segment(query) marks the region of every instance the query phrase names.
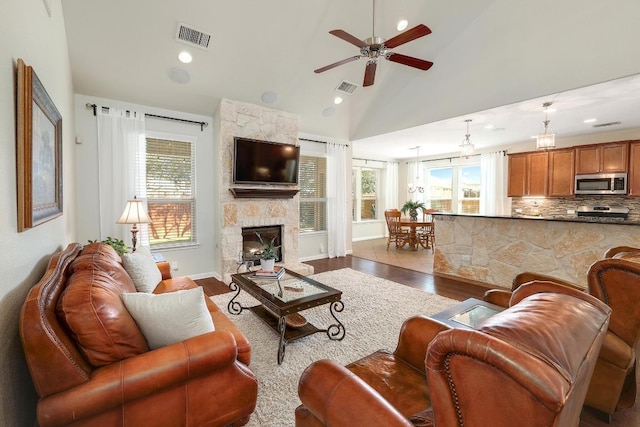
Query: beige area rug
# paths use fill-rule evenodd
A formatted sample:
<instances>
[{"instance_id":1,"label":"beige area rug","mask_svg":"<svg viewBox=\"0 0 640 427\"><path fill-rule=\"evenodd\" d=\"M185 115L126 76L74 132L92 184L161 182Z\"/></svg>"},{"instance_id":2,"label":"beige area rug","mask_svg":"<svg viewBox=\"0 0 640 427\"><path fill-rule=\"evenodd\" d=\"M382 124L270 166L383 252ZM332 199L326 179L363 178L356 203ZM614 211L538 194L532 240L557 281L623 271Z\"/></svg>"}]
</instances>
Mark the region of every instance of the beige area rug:
<instances>
[{"instance_id":1,"label":"beige area rug","mask_svg":"<svg viewBox=\"0 0 640 427\"><path fill-rule=\"evenodd\" d=\"M458 302L457 301L411 288L403 285L346 268L317 274L311 277L343 292L344 311L336 314L347 330L343 341L331 341L325 333L318 333L288 344L282 365L277 364L278 335L247 309L239 315L228 315L247 336L252 346L252 359L250 368L256 375L259 381L257 405L248 426L294 426L294 410L300 403L297 393L298 380L303 370L315 360L332 359L344 365L380 349L394 350L402 322L408 317L419 314L432 315ZM325 328L334 322L329 311L329 306L325 305L302 312L309 321L320 328ZM212 297L216 304L227 313L227 304L235 292ZM242 291L237 299L245 306L257 305L257 301Z\"/></svg>"}]
</instances>

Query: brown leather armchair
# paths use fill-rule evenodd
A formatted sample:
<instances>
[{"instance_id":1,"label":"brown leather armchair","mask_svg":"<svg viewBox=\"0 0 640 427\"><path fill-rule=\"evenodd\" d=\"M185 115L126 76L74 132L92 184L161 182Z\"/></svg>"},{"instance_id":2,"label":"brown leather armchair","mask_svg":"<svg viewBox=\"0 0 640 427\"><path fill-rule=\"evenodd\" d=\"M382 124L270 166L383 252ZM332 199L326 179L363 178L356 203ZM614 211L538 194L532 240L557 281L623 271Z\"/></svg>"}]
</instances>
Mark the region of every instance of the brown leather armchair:
<instances>
[{"instance_id":1,"label":"brown leather armchair","mask_svg":"<svg viewBox=\"0 0 640 427\"><path fill-rule=\"evenodd\" d=\"M64 250L53 255L42 278L30 291L23 305L20 317L20 333L26 360L39 398L37 412L39 426L161 426L238 426L246 424L256 405L257 380L245 364L238 360L238 346L233 332L222 323L215 331L197 336L150 351L143 336L121 301L120 292L136 292L117 254L109 246L96 244L85 247L73 242ZM66 291L75 286L77 301L81 295L98 295L92 301L86 317L87 336L95 341L102 331L112 328L110 344L119 344L114 360L95 362L99 350L106 350L107 344L95 346L92 352L87 351L62 315L60 307ZM163 281L162 287L185 287L188 281L177 278ZM102 314L101 322L95 321L93 313ZM249 360L250 352L244 355Z\"/></svg>"},{"instance_id":2,"label":"brown leather armchair","mask_svg":"<svg viewBox=\"0 0 640 427\"><path fill-rule=\"evenodd\" d=\"M599 410L610 417L614 412L634 406L636 396L636 376L638 359L635 350L640 338L640 311L637 306L640 299L640 264L623 258L611 258L598 261L591 266L588 273L588 292L604 302L612 308L610 325L599 357L585 404Z\"/></svg>"},{"instance_id":3,"label":"brown leather armchair","mask_svg":"<svg viewBox=\"0 0 640 427\"><path fill-rule=\"evenodd\" d=\"M608 250L604 255L609 257L592 264L587 275L588 287L586 291L608 305L612 308L611 322L596 365L585 404L600 411L609 422L616 411L628 408L634 405L637 393L636 386L637 356L635 350L640 338L640 312L637 308L637 302L640 298L640 249L621 245ZM513 290L525 283L538 280L537 286L541 289L547 284L551 286L561 285L560 292L584 292L585 290L572 283L537 273L525 272L515 277L512 286ZM513 291L504 290L490 290L485 293L484 300L507 308Z\"/></svg>"},{"instance_id":4,"label":"brown leather armchair","mask_svg":"<svg viewBox=\"0 0 640 427\"><path fill-rule=\"evenodd\" d=\"M525 285L514 293L512 300L516 304L484 322L477 330L453 329L430 318L419 316L408 319L402 327L395 352L379 351L345 367L328 360L317 361L306 369L300 378L298 391L302 404L295 410L296 426L322 426L351 427L355 425L378 426L514 426L560 426L577 425L589 382L609 321L610 308L587 294L579 293L575 296L558 293L537 293L528 296Z\"/></svg>"}]
</instances>

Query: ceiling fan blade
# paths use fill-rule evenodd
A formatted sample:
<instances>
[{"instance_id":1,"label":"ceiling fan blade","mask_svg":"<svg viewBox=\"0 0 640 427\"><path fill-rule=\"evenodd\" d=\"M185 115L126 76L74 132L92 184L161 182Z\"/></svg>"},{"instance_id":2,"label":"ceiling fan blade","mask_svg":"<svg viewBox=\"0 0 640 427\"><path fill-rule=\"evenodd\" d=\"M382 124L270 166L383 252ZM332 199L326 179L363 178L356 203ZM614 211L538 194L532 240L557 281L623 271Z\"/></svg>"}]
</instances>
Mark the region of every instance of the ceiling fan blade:
<instances>
[{"instance_id":1,"label":"ceiling fan blade","mask_svg":"<svg viewBox=\"0 0 640 427\"><path fill-rule=\"evenodd\" d=\"M409 66L423 70L429 70L433 64L432 62L400 54L394 53L389 53L386 57L388 60L394 62Z\"/></svg>"},{"instance_id":2,"label":"ceiling fan blade","mask_svg":"<svg viewBox=\"0 0 640 427\"><path fill-rule=\"evenodd\" d=\"M394 37L393 37L385 42L384 44L387 48L391 49L416 39L427 35L431 33L431 31L426 25L420 24Z\"/></svg>"},{"instance_id":3,"label":"ceiling fan blade","mask_svg":"<svg viewBox=\"0 0 640 427\"><path fill-rule=\"evenodd\" d=\"M328 65L315 70L313 71L316 73L321 73L336 67L356 60L360 58L360 54L355 56L351 57Z\"/></svg>"},{"instance_id":4,"label":"ceiling fan blade","mask_svg":"<svg viewBox=\"0 0 640 427\"><path fill-rule=\"evenodd\" d=\"M377 62L375 61L369 61L366 66L365 71L363 83L363 87L365 87L373 85L375 80L375 75L377 66Z\"/></svg>"},{"instance_id":5,"label":"ceiling fan blade","mask_svg":"<svg viewBox=\"0 0 640 427\"><path fill-rule=\"evenodd\" d=\"M335 30L329 31L329 33L356 46L360 48L362 48L368 46L365 42L359 39L343 30L337 29Z\"/></svg>"}]
</instances>

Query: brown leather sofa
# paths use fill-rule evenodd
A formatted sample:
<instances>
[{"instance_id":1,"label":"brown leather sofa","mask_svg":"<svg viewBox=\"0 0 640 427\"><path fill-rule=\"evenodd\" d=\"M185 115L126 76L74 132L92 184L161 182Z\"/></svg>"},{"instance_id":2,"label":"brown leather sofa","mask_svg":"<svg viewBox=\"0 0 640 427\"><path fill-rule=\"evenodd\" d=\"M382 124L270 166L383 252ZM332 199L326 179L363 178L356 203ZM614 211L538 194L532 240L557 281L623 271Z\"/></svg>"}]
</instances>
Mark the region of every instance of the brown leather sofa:
<instances>
[{"instance_id":1,"label":"brown leather sofa","mask_svg":"<svg viewBox=\"0 0 640 427\"><path fill-rule=\"evenodd\" d=\"M255 408L257 395L257 380L247 366L250 360L250 346L246 338L207 297L207 304L216 330L150 351L143 335L121 300L121 293L136 291L116 252L108 245L96 243L84 247L74 242L64 250L53 255L43 277L30 291L21 311L20 332L27 363L38 395L37 416L39 426L201 426L245 425ZM158 293L198 286L189 278L170 278L168 266L163 266L163 279L154 292ZM69 314L62 309L63 301L75 308L74 328L69 327Z\"/></svg>"},{"instance_id":2,"label":"brown leather sofa","mask_svg":"<svg viewBox=\"0 0 640 427\"><path fill-rule=\"evenodd\" d=\"M616 411L628 408L634 405L637 393L637 357L635 349L640 339L640 312L637 308L637 303L640 298L640 249L624 246L610 249L605 254L605 258L591 265L587 274L588 287L586 291L608 305L612 308L611 321L594 372L586 399L584 404L601 412L605 419L609 422ZM512 290L490 290L485 293L484 300L507 308L513 291L523 284L534 280L553 285L561 284L564 292L584 292L585 290L572 283L537 273L525 272L515 277L512 284Z\"/></svg>"},{"instance_id":3,"label":"brown leather sofa","mask_svg":"<svg viewBox=\"0 0 640 427\"><path fill-rule=\"evenodd\" d=\"M488 319L476 330L451 328L430 318L419 316L408 319L401 330L395 352L379 351L344 367L328 360L317 361L306 369L300 378L298 391L302 404L295 410L296 426L419 426L490 426L494 427L531 426L577 426L588 385L609 321L610 307L583 292L575 296L557 293L528 293L526 284L514 294L512 307Z\"/></svg>"}]
</instances>

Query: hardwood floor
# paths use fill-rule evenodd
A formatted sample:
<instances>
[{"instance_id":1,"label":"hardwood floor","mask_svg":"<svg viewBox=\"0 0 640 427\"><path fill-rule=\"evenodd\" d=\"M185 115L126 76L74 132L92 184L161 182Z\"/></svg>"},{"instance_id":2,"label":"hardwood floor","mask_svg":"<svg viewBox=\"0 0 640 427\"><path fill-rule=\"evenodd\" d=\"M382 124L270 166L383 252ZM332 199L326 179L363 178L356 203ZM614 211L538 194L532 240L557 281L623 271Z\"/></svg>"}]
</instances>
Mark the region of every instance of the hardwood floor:
<instances>
[{"instance_id":1,"label":"hardwood floor","mask_svg":"<svg viewBox=\"0 0 640 427\"><path fill-rule=\"evenodd\" d=\"M437 277L430 274L393 265L352 256L342 258L324 259L306 262L314 267L315 273L319 273L344 268L349 268L409 286L421 290L461 301L473 297L481 299L485 291L491 287L467 283L447 278ZM600 427L604 426L625 427L640 426L640 403L633 407L619 412L613 415L611 424L604 422L595 411L589 408L584 408L580 422L579 427ZM215 279L211 278L195 280L204 288L206 294L211 296L229 291L227 285ZM640 389L640 381L638 381L638 389Z\"/></svg>"}]
</instances>

